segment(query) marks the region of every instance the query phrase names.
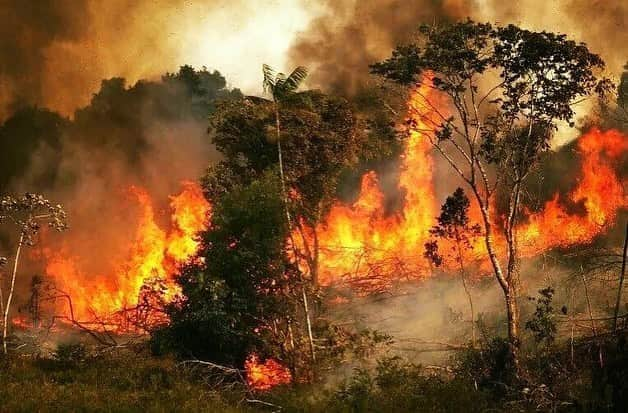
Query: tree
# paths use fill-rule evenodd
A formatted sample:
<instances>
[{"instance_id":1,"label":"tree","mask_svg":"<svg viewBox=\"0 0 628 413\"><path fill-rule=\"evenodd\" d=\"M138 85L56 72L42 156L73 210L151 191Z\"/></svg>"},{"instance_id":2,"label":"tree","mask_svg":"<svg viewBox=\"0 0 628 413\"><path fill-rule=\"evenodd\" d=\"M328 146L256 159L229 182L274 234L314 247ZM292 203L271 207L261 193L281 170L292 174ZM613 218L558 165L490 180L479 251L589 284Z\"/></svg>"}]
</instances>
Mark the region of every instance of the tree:
<instances>
[{"instance_id":1,"label":"tree","mask_svg":"<svg viewBox=\"0 0 628 413\"><path fill-rule=\"evenodd\" d=\"M292 227L290 214L288 206L288 194L286 188L285 176L283 164L281 144L281 132L280 109L281 104L293 95L307 76L307 70L300 66L294 69L292 73L288 76L282 73L277 73L269 66L264 64L262 68L263 72L263 83L264 91L270 93L272 100L275 117L276 141L283 200L285 204L286 217L289 227Z\"/></svg>"},{"instance_id":2,"label":"tree","mask_svg":"<svg viewBox=\"0 0 628 413\"><path fill-rule=\"evenodd\" d=\"M469 304L471 319L472 345L476 347L475 320L475 314L472 296L468 284L468 275L465 266L465 256L469 250L472 250L472 239L480 235L481 230L479 224L471 225L468 212L471 203L462 188L457 188L455 192L447 198L441 209L441 213L437 218L438 224L433 227L430 231L433 236L438 238L425 243L425 255L434 265L439 266L443 263L444 258L441 254L438 242L438 239L453 243L453 252L452 257L458 266L460 275Z\"/></svg>"},{"instance_id":3,"label":"tree","mask_svg":"<svg viewBox=\"0 0 628 413\"><path fill-rule=\"evenodd\" d=\"M286 350L288 344L272 334L280 330L284 335L282 339L287 340L290 321L287 315L294 313L285 307L291 302L285 299L290 290L294 270L289 268L284 246L287 232L278 176L269 172L245 186L236 186L214 205L211 229L202 235L201 249L198 255L202 259L184 268L178 282L182 289L183 298L169 307L170 325L154 336L153 343L173 347L182 355L196 357L242 367L247 355L254 351L267 355L274 344Z\"/></svg>"},{"instance_id":4,"label":"tree","mask_svg":"<svg viewBox=\"0 0 628 413\"><path fill-rule=\"evenodd\" d=\"M312 348L303 297L304 290L313 303L307 311L320 310L314 285L315 249L305 253L300 244L296 258L290 236L299 237L299 228L314 227L336 195L336 186L344 169L353 165L363 147L358 120L347 100L313 91L298 93L283 101L280 113L284 176L292 227L287 222L276 148L276 113L273 101L256 97L221 102L210 118L211 139L223 156L219 163L210 167L203 181L204 189L213 206L212 225L202 236L199 261L186 268L178 281L185 299L170 308L171 324L153 336L155 345L162 344L181 353L241 367L245 356L254 350L260 357L273 356L293 369L293 377L306 377L312 370L309 366ZM326 340L334 331L323 319L312 317L312 336L316 335L317 364L338 348L332 339Z\"/></svg>"},{"instance_id":5,"label":"tree","mask_svg":"<svg viewBox=\"0 0 628 413\"><path fill-rule=\"evenodd\" d=\"M3 329L3 352L7 355L7 339L9 316L22 247L34 245L36 241L35 237L39 232L42 221L54 230L61 231L67 228L65 212L60 205L55 205L41 195L28 193L21 197L6 196L0 199L0 223L11 223L19 230L19 239L14 258L9 292L5 305L0 285L0 300L4 304Z\"/></svg>"},{"instance_id":6,"label":"tree","mask_svg":"<svg viewBox=\"0 0 628 413\"><path fill-rule=\"evenodd\" d=\"M403 85L422 86L414 91L426 111L417 114L425 137L471 190L481 213L486 250L496 279L504 293L508 323L509 342L514 364L518 367L519 329L519 308L517 300L519 278L516 227L522 212L522 186L543 152L548 150L551 137L560 120L573 124L573 104L595 92L609 91L609 82L596 74L604 67L603 59L589 51L585 45L567 39L565 35L525 30L513 25L503 27L469 21L441 26L421 26L418 42L396 48L389 59L372 65L372 72ZM497 222L494 209L497 198L505 201L503 222ZM493 242L497 230L502 232L506 242L505 252L500 251ZM425 89L433 91L430 95L421 92Z\"/></svg>"},{"instance_id":7,"label":"tree","mask_svg":"<svg viewBox=\"0 0 628 413\"><path fill-rule=\"evenodd\" d=\"M300 66L294 69L292 73L286 77L284 73L276 73L269 65L263 64L263 83L264 91L271 93L275 115L276 139L282 194L287 223L289 230L289 236L292 237L291 232L292 225L285 179L281 145L281 137L280 104L291 97L296 91L307 75L307 70ZM303 294L303 304L306 316L311 355L313 362L315 359L315 353L314 342L312 334L311 317L309 309L307 293L303 285L302 296ZM291 244L297 258L296 243L292 239Z\"/></svg>"},{"instance_id":8,"label":"tree","mask_svg":"<svg viewBox=\"0 0 628 413\"><path fill-rule=\"evenodd\" d=\"M278 112L276 102L248 96L244 102L223 102L211 120L211 128L215 145L225 156L220 164L212 168L205 181L211 199L218 200L235 185L245 185L266 173L270 169L279 172L284 213L289 229L286 247L290 250L293 261L299 264L297 268L302 288L302 303L307 318L312 319L312 305L308 302L317 286L318 240L314 228L331 205L336 193L336 187L342 171L356 160L362 137L357 133L358 122L346 100L311 91L290 95L279 93L282 111ZM282 160L280 164L276 147L277 133L277 116L280 117ZM310 353L314 359L314 341L312 335ZM308 337L312 328L311 320L307 327Z\"/></svg>"}]
</instances>

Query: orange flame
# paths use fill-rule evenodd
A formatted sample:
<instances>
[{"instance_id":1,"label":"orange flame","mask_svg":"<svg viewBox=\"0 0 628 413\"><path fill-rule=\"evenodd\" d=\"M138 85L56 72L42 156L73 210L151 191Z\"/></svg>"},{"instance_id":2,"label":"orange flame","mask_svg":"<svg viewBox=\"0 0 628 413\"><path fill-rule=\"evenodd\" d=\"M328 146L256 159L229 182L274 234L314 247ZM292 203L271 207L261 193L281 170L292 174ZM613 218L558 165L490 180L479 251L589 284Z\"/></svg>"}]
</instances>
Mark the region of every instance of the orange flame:
<instances>
[{"instance_id":1,"label":"orange flame","mask_svg":"<svg viewBox=\"0 0 628 413\"><path fill-rule=\"evenodd\" d=\"M131 187L130 192L135 196L140 207L140 216L134 239L129 247L129 255L113 274L85 274L81 268L82 257L70 255L67 244L60 252L46 249L42 252L46 258L46 273L54 282L56 287L68 295L72 305L66 303L66 312L76 320L92 320L96 317L102 320L121 310L136 306L144 287L158 281L165 301L171 301L179 291L173 279L179 265L185 262L194 255L198 247L196 233L206 228L211 210L210 204L206 201L198 184L191 182L182 182L183 192L170 198L172 228L169 234L157 225L152 201L149 195L143 188Z\"/></svg>"},{"instance_id":2,"label":"orange flame","mask_svg":"<svg viewBox=\"0 0 628 413\"><path fill-rule=\"evenodd\" d=\"M427 267L422 254L423 245L429 237L429 230L432 226L438 210L432 182L433 170L433 161L430 155L431 145L422 135L420 130L427 127L424 123L427 109L420 104L421 100L414 99L410 101L410 111L425 115L414 119L416 127L410 133L402 159L399 190L406 194L402 212L394 215L385 215L384 196L378 185L378 179L374 171L363 175L359 198L351 205L335 204L323 224L316 228L320 246L320 260L319 278L322 284L327 285L343 277L363 275L364 271L370 271L374 284L382 281L380 275L395 272L399 263L403 262L407 271L416 275L424 274ZM431 88L425 84L416 93L427 95L431 93Z\"/></svg>"},{"instance_id":3,"label":"orange flame","mask_svg":"<svg viewBox=\"0 0 628 413\"><path fill-rule=\"evenodd\" d=\"M277 385L288 384L292 381L292 377L290 371L275 360L270 358L263 363L260 362L259 357L255 354L250 354L245 362L246 377L248 385L254 390L263 391L268 390Z\"/></svg>"},{"instance_id":4,"label":"orange flame","mask_svg":"<svg viewBox=\"0 0 628 413\"><path fill-rule=\"evenodd\" d=\"M595 128L578 139L578 150L582 158L581 172L576 188L567 196L572 203L581 205L584 210L581 214L568 212L565 206L560 203L558 194L546 203L542 211L530 215L527 223L522 225L518 230L523 252L528 257L552 248L588 243L615 221L619 210L628 206L628 198L624 191L624 185L614 171L612 164L628 151L628 137L615 130L603 132Z\"/></svg>"},{"instance_id":5,"label":"orange flame","mask_svg":"<svg viewBox=\"0 0 628 413\"><path fill-rule=\"evenodd\" d=\"M431 154L432 147L428 139L421 131L431 129L434 124L432 109L426 106L427 99L435 100L429 86L420 86L408 102L412 127L402 159L399 187L406 197L399 213L387 216L384 207L384 196L378 185L377 175L371 171L363 176L359 198L351 205L337 203L331 210L324 223L316 227L320 247L319 264L319 280L324 286L342 280L359 280L367 286L386 286L393 282L407 278L421 278L430 275L431 269L422 252L439 210L434 190L433 179L434 165ZM624 191L624 184L616 173L612 166L628 149L628 138L615 130L604 132L594 129L579 139L578 146L583 161L577 187L569 195L570 202L582 204L583 213L571 213L560 203L558 194L538 213L529 214L528 220L517 228L522 255L529 257L550 249L589 242L613 224L620 209L628 207L628 200ZM505 251L505 241L500 231L496 231L496 249ZM476 255L486 250L481 239L474 241ZM479 212L472 209L471 216L478 216Z\"/></svg>"}]
</instances>

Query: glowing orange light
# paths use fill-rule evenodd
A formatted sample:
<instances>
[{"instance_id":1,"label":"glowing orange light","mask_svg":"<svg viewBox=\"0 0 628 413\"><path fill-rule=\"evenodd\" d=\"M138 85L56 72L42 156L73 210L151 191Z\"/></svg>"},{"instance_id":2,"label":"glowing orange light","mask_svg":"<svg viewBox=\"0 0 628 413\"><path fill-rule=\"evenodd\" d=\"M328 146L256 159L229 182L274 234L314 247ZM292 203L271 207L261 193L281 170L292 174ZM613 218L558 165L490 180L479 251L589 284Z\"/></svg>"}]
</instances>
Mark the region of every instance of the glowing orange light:
<instances>
[{"instance_id":1,"label":"glowing orange light","mask_svg":"<svg viewBox=\"0 0 628 413\"><path fill-rule=\"evenodd\" d=\"M248 385L254 390L263 391L268 390L277 385L288 384L291 382L292 378L290 371L275 360L270 358L262 363L256 354L250 354L245 363L246 377Z\"/></svg>"}]
</instances>

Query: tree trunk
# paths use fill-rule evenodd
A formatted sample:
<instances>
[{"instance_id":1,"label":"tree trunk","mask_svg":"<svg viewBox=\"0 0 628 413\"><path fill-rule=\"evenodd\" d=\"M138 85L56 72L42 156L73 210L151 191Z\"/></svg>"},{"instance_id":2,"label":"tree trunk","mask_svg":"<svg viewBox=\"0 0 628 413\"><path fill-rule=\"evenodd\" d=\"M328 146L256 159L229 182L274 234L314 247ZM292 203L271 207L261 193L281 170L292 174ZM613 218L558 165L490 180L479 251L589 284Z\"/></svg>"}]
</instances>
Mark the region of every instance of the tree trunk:
<instances>
[{"instance_id":1,"label":"tree trunk","mask_svg":"<svg viewBox=\"0 0 628 413\"><path fill-rule=\"evenodd\" d=\"M519 333L519 309L516 294L516 290L511 276L505 277L493 245L492 230L488 205L484 205L478 192L474 187L474 192L479 203L485 228L485 243L490 260L493 267L495 276L501 287L504 294L507 312L508 334L509 347L516 376L519 377L519 346L520 342ZM509 252L511 247L509 244Z\"/></svg>"},{"instance_id":2,"label":"tree trunk","mask_svg":"<svg viewBox=\"0 0 628 413\"><path fill-rule=\"evenodd\" d=\"M311 320L309 309L308 300L305 285L302 285L302 292L303 298L304 308L306 319L308 334L310 349L312 361L314 362L316 361L315 350L313 339L313 335L312 331Z\"/></svg>"},{"instance_id":3,"label":"tree trunk","mask_svg":"<svg viewBox=\"0 0 628 413\"><path fill-rule=\"evenodd\" d=\"M280 127L280 123L278 103L275 100L275 114L277 138L278 158L282 194L287 222L289 235L291 234L292 228L292 223L289 206L288 194L286 188L281 145ZM305 286L302 286L302 293L304 313L305 314L312 361L314 362L316 358L311 325L311 319ZM295 254L295 259L298 267L298 256L296 250L296 246L293 239L290 241L292 242ZM302 278L301 282L305 282Z\"/></svg>"},{"instance_id":4,"label":"tree trunk","mask_svg":"<svg viewBox=\"0 0 628 413\"><path fill-rule=\"evenodd\" d=\"M281 146L280 125L279 111L277 102L274 102L275 110L276 130L277 140L278 158L280 177L282 196L284 203L284 207L289 231L293 230L292 229L292 225L291 218L288 205L288 196L286 188L284 171L283 162L282 150Z\"/></svg>"},{"instance_id":5,"label":"tree trunk","mask_svg":"<svg viewBox=\"0 0 628 413\"><path fill-rule=\"evenodd\" d=\"M515 369L515 374L519 376L519 348L520 344L519 333L519 308L517 300L517 295L514 290L514 288L510 288L505 294L505 298L507 309L508 331L509 343L509 347L511 354L513 366Z\"/></svg>"},{"instance_id":6,"label":"tree trunk","mask_svg":"<svg viewBox=\"0 0 628 413\"><path fill-rule=\"evenodd\" d=\"M626 224L626 230L623 250L621 271L619 279L619 283L616 302L614 314L614 322L613 329L616 333L618 326L617 322L619 314L621 302L623 284L625 275L627 255L628 253L628 221Z\"/></svg>"},{"instance_id":7,"label":"tree trunk","mask_svg":"<svg viewBox=\"0 0 628 413\"><path fill-rule=\"evenodd\" d=\"M462 252L461 241L458 235L456 235L456 244L458 252L458 257L460 273L461 278L464 290L466 294L469 303L470 311L471 325L472 347L476 349L475 319L475 315L473 302L470 290L467 284L466 275L466 271L464 265L464 260Z\"/></svg>"},{"instance_id":8,"label":"tree trunk","mask_svg":"<svg viewBox=\"0 0 628 413\"><path fill-rule=\"evenodd\" d=\"M22 231L18 245L14 262L12 277L9 293L6 304L4 313L3 330L3 351L6 356L7 353L7 342L8 322L8 318L13 295L16 277L19 261L24 239L24 234Z\"/></svg>"}]
</instances>

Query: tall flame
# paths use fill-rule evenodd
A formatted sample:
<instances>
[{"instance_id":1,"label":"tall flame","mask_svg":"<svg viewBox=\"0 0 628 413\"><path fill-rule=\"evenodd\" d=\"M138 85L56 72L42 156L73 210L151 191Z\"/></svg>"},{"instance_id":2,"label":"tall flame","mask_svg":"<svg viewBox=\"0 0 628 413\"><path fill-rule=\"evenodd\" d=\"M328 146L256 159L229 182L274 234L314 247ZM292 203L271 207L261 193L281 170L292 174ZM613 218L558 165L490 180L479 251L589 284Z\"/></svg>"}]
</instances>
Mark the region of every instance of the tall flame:
<instances>
[{"instance_id":1,"label":"tall flame","mask_svg":"<svg viewBox=\"0 0 628 413\"><path fill-rule=\"evenodd\" d=\"M430 153L430 144L419 131L427 126L423 124L425 116L414 118L416 127L410 132L402 158L400 177L398 187L405 195L405 201L400 214L386 215L384 205L384 195L379 187L376 173L372 171L363 176L359 198L351 205L337 203L332 208L324 223L316 229L321 247L319 259L320 263L319 278L322 284L329 284L341 277L353 277L368 272L368 278L374 283L382 283L382 275L394 273L398 275L399 265L403 265L405 274L421 275L425 273L425 261L422 257L422 247L429 237L429 230L432 226L438 210L432 180L434 165ZM411 99L410 104L410 113L424 113L428 110L421 103L422 99ZM431 93L431 88L424 84L415 93L425 96Z\"/></svg>"},{"instance_id":2,"label":"tall flame","mask_svg":"<svg viewBox=\"0 0 628 413\"><path fill-rule=\"evenodd\" d=\"M67 244L59 252L46 248L43 253L46 258L46 273L54 283L57 289L67 295L71 301L71 307L64 309L77 320L93 320L95 316L103 320L116 312L137 305L143 288L151 283L160 282L164 300L169 301L179 292L173 280L178 265L185 262L194 255L198 247L196 233L206 228L211 207L204 197L201 188L194 182L182 182L183 189L181 193L170 198L171 216L172 226L169 234L157 224L152 201L147 191L138 187L131 187L130 191L138 201L140 213L134 239L129 246L129 254L113 274L87 274L81 268L82 257L71 254Z\"/></svg>"},{"instance_id":3,"label":"tall flame","mask_svg":"<svg viewBox=\"0 0 628 413\"><path fill-rule=\"evenodd\" d=\"M431 144L421 131L430 128L424 122L431 122L432 110L424 102L433 98L430 86L422 86L415 91L409 102L410 125L414 125L408 138L402 160L398 187L405 195L403 206L397 214L385 215L384 196L378 185L377 175L372 170L363 176L359 198L351 205L335 203L324 223L316 228L320 247L319 266L319 280L324 286L341 280L360 280L368 286L385 286L404 278L420 278L430 275L431 269L422 252L439 210L433 183L434 164L431 153ZM628 149L628 138L616 130L604 131L593 129L578 139L578 149L582 159L581 168L575 189L568 195L570 203L582 204L581 213L571 212L561 202L558 193L538 212L530 213L516 229L522 255L528 257L550 249L589 242L613 224L620 209L628 207L628 201L624 189L625 183L612 167ZM505 251L505 241L501 231L497 231L495 242L497 250ZM476 254L481 254L486 247L478 238Z\"/></svg>"}]
</instances>

